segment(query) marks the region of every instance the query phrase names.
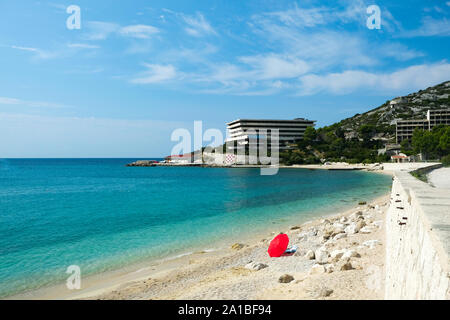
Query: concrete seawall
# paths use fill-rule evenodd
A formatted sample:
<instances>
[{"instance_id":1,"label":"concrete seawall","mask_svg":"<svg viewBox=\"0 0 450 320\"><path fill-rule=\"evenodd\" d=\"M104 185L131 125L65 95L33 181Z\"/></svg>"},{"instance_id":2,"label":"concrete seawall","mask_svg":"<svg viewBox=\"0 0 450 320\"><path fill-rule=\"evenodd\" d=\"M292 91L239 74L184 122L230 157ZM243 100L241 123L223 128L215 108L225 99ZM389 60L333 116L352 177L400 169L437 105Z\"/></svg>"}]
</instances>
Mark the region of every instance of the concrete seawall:
<instances>
[{"instance_id":1,"label":"concrete seawall","mask_svg":"<svg viewBox=\"0 0 450 320\"><path fill-rule=\"evenodd\" d=\"M386 217L386 266L385 299L450 299L449 285L450 227L450 195L448 190L439 190L417 179L407 172L395 171L391 197L391 204Z\"/></svg>"}]
</instances>

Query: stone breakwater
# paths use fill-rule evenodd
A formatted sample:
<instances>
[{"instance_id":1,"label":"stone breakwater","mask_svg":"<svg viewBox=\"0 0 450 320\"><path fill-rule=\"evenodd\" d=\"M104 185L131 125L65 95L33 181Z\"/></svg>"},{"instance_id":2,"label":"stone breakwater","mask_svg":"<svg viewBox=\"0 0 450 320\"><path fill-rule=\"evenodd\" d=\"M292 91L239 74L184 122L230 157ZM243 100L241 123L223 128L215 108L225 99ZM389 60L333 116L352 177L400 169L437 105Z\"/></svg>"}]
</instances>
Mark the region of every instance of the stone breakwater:
<instances>
[{"instance_id":1,"label":"stone breakwater","mask_svg":"<svg viewBox=\"0 0 450 320\"><path fill-rule=\"evenodd\" d=\"M439 190L417 179L407 172L396 171L394 178L391 197L391 202L386 219L386 266L385 299L450 299L449 287L450 221L450 195L448 190Z\"/></svg>"}]
</instances>

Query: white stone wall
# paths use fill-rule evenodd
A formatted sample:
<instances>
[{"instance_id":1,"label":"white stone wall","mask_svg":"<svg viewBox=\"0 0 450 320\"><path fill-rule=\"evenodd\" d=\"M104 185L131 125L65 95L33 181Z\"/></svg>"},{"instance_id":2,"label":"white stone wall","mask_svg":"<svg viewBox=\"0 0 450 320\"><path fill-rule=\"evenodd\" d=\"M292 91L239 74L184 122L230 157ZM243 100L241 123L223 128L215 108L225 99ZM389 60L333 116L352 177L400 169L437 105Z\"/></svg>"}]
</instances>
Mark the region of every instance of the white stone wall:
<instances>
[{"instance_id":1,"label":"white stone wall","mask_svg":"<svg viewBox=\"0 0 450 320\"><path fill-rule=\"evenodd\" d=\"M391 204L386 217L386 266L385 299L449 299L449 288L448 255L442 244L442 239L435 234L427 214L434 214L432 211L428 212L428 206L423 204L420 197L429 198L426 194L428 189L431 198L434 190L424 183L417 180L406 172L396 173L393 183L391 198ZM444 206L442 210L447 210Z\"/></svg>"}]
</instances>

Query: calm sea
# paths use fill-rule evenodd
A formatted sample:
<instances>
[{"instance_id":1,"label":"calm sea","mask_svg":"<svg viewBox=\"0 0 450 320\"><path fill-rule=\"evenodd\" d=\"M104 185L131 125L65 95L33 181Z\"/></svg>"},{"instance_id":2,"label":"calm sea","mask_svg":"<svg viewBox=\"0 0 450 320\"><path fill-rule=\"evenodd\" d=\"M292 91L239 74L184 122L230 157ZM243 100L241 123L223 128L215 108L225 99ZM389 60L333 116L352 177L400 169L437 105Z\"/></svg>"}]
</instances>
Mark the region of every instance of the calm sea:
<instances>
[{"instance_id":1,"label":"calm sea","mask_svg":"<svg viewBox=\"0 0 450 320\"><path fill-rule=\"evenodd\" d=\"M260 232L293 222L299 223L326 213L332 213L356 205L361 200L369 200L386 193L391 185L391 178L385 175L354 171L349 172L299 169L281 169L276 176L261 176L259 169L194 168L184 167L125 167L125 164L138 159L0 159L0 297L65 281L67 266L79 265L84 275L115 269L147 259L170 257L199 248L207 249L214 248L214 243L226 239L239 240L241 236Z\"/></svg>"}]
</instances>

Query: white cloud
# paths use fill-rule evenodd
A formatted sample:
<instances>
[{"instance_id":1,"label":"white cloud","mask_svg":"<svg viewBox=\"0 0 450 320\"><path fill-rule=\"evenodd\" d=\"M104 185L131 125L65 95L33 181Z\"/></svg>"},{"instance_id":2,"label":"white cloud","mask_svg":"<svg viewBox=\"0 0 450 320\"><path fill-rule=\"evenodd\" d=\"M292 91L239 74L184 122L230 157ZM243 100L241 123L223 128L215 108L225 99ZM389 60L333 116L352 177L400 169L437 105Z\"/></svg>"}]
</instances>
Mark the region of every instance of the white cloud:
<instances>
[{"instance_id":1,"label":"white cloud","mask_svg":"<svg viewBox=\"0 0 450 320\"><path fill-rule=\"evenodd\" d=\"M276 52L293 56L306 61L315 68L325 68L333 65L352 66L370 66L376 64L378 57L373 54L373 49L366 38L361 35L344 31L336 31L332 29L313 29L306 32L300 27L282 24L276 21L256 17L252 26L254 33L267 41L266 46L270 47Z\"/></svg>"},{"instance_id":2,"label":"white cloud","mask_svg":"<svg viewBox=\"0 0 450 320\"><path fill-rule=\"evenodd\" d=\"M9 46L9 48L34 53L36 58L41 59L49 59L54 57L58 55L54 52L49 52L36 48L31 47L27 47L12 45L13 46Z\"/></svg>"},{"instance_id":3,"label":"white cloud","mask_svg":"<svg viewBox=\"0 0 450 320\"><path fill-rule=\"evenodd\" d=\"M159 29L155 27L148 25L132 25L121 28L119 32L123 35L133 37L133 38L146 39L159 32Z\"/></svg>"},{"instance_id":4,"label":"white cloud","mask_svg":"<svg viewBox=\"0 0 450 320\"><path fill-rule=\"evenodd\" d=\"M194 16L182 15L182 17L187 26L185 30L189 35L198 37L208 35L214 35L218 34L216 32L210 24L204 17L201 13L198 13Z\"/></svg>"},{"instance_id":5,"label":"white cloud","mask_svg":"<svg viewBox=\"0 0 450 320\"><path fill-rule=\"evenodd\" d=\"M87 35L85 35L86 39L89 40L103 40L107 38L110 34L117 32L120 28L118 24L106 22L96 21L90 21L86 23L86 24L89 31Z\"/></svg>"},{"instance_id":6,"label":"white cloud","mask_svg":"<svg viewBox=\"0 0 450 320\"><path fill-rule=\"evenodd\" d=\"M262 55L242 57L239 60L253 67L254 78L262 80L286 78L293 78L305 73L309 70L309 66L305 61L292 57L284 57L273 54L268 55Z\"/></svg>"},{"instance_id":7,"label":"white cloud","mask_svg":"<svg viewBox=\"0 0 450 320\"><path fill-rule=\"evenodd\" d=\"M84 44L82 43L69 43L67 46L70 48L91 49L97 49L101 47L97 45Z\"/></svg>"},{"instance_id":8,"label":"white cloud","mask_svg":"<svg viewBox=\"0 0 450 320\"><path fill-rule=\"evenodd\" d=\"M415 30L405 31L400 34L400 37L418 37L439 36L450 36L450 21L446 18L440 19L436 19L429 17L425 17L422 22L422 24L419 28Z\"/></svg>"},{"instance_id":9,"label":"white cloud","mask_svg":"<svg viewBox=\"0 0 450 320\"><path fill-rule=\"evenodd\" d=\"M404 45L399 43L387 43L381 45L378 50L381 57L386 57L395 59L399 61L405 61L413 59L424 56L425 54L421 52L411 49Z\"/></svg>"},{"instance_id":10,"label":"white cloud","mask_svg":"<svg viewBox=\"0 0 450 320\"><path fill-rule=\"evenodd\" d=\"M316 94L320 92L326 92L334 94L347 94L359 90L364 90L370 92L392 92L400 90L407 90L411 91L425 88L447 80L450 73L450 64L445 62L429 65L418 65L412 66L390 73L374 73L356 70L350 70L339 73L333 73L322 75L311 74L300 77L300 95L309 95Z\"/></svg>"},{"instance_id":11,"label":"white cloud","mask_svg":"<svg viewBox=\"0 0 450 320\"><path fill-rule=\"evenodd\" d=\"M0 104L11 105L16 105L21 104L21 101L17 99L13 98L4 97L0 97Z\"/></svg>"},{"instance_id":12,"label":"white cloud","mask_svg":"<svg viewBox=\"0 0 450 320\"><path fill-rule=\"evenodd\" d=\"M0 97L0 105L14 105L19 106L34 107L55 108L64 108L68 107L68 106L61 104L49 102L37 101L30 101L13 98L7 97Z\"/></svg>"},{"instance_id":13,"label":"white cloud","mask_svg":"<svg viewBox=\"0 0 450 320\"><path fill-rule=\"evenodd\" d=\"M172 65L144 64L147 69L142 76L131 80L132 83L143 84L151 84L163 82L174 79L177 75L176 68Z\"/></svg>"},{"instance_id":14,"label":"white cloud","mask_svg":"<svg viewBox=\"0 0 450 320\"><path fill-rule=\"evenodd\" d=\"M266 20L274 22L278 22L290 27L302 28L303 29L335 24L348 24L353 23L365 28L367 16L366 10L369 4L362 0L351 0L349 1L335 1L334 6L299 7L297 3L294 3L293 7L280 11L270 12L252 16L254 20ZM393 17L389 11L383 8L383 17L387 14L388 20L392 22Z\"/></svg>"},{"instance_id":15,"label":"white cloud","mask_svg":"<svg viewBox=\"0 0 450 320\"><path fill-rule=\"evenodd\" d=\"M299 27L313 27L331 22L327 18L328 14L328 10L323 7L311 8L299 8L296 3L294 8L282 11L272 12L265 15L271 17L275 17L279 19L282 23L287 25Z\"/></svg>"},{"instance_id":16,"label":"white cloud","mask_svg":"<svg viewBox=\"0 0 450 320\"><path fill-rule=\"evenodd\" d=\"M253 96L260 95L269 95L274 94L290 87L287 82L283 82L279 79L291 80L308 72L309 68L307 63L293 57L270 54L266 55L246 56L238 59L241 63L240 65L227 63L212 65L209 73L201 74L189 74L187 78L191 79L196 82L212 85L212 88L201 90L202 93L215 94L227 94Z\"/></svg>"},{"instance_id":17,"label":"white cloud","mask_svg":"<svg viewBox=\"0 0 450 320\"><path fill-rule=\"evenodd\" d=\"M104 40L108 38L111 34L117 34L126 37L130 37L140 39L148 39L153 35L160 32L160 30L153 26L140 24L134 25L123 26L123 27L118 24L114 23L97 21L91 21L87 23L88 33L84 36L88 40Z\"/></svg>"}]
</instances>

